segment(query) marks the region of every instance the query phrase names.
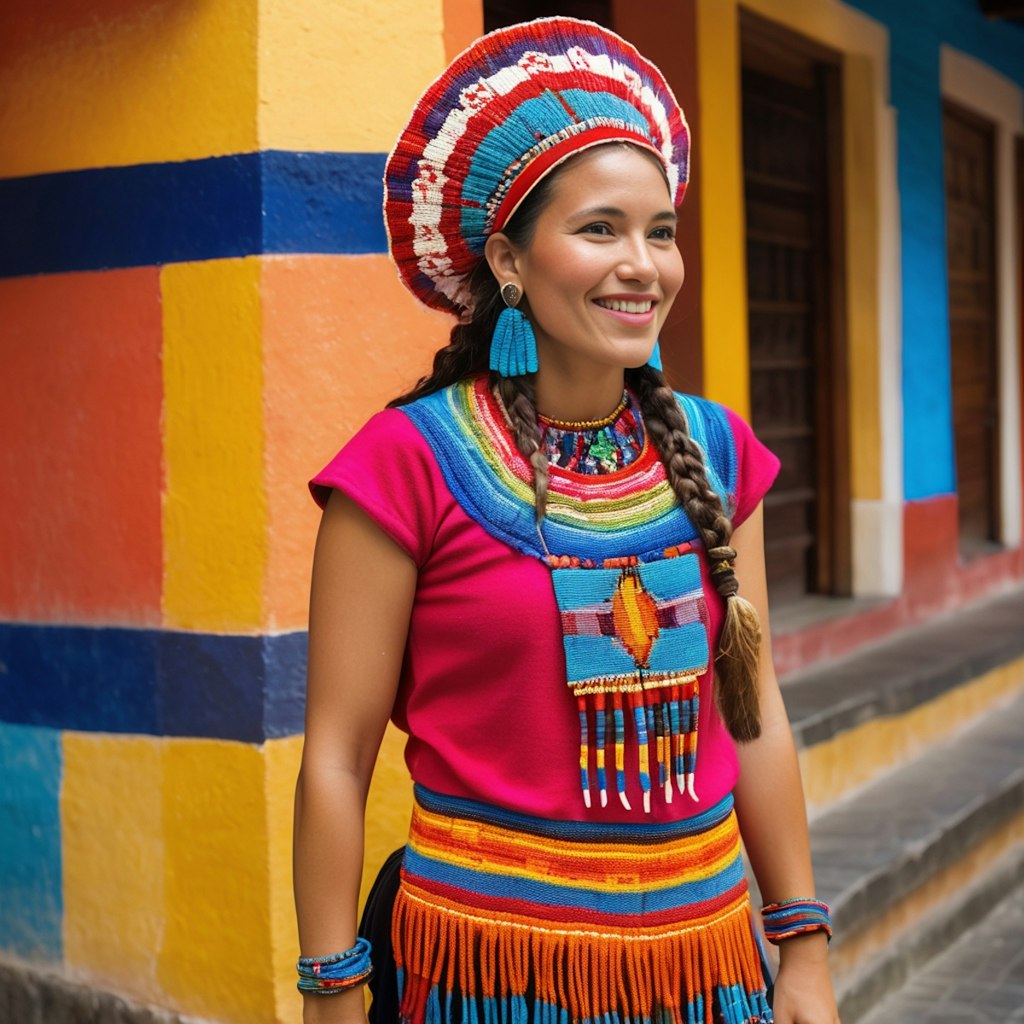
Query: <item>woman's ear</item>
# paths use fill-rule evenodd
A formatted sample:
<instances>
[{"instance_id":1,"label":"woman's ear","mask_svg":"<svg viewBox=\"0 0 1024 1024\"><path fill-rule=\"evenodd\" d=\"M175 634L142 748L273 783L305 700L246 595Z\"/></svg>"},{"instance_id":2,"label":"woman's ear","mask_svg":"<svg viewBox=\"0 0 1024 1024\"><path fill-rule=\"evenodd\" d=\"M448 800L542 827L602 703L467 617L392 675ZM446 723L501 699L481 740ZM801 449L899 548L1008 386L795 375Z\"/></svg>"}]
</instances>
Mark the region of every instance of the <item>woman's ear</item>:
<instances>
[{"instance_id":1,"label":"woman's ear","mask_svg":"<svg viewBox=\"0 0 1024 1024\"><path fill-rule=\"evenodd\" d=\"M520 286L519 270L517 254L510 240L501 232L490 235L485 244L485 257L492 272L500 287L510 281Z\"/></svg>"}]
</instances>

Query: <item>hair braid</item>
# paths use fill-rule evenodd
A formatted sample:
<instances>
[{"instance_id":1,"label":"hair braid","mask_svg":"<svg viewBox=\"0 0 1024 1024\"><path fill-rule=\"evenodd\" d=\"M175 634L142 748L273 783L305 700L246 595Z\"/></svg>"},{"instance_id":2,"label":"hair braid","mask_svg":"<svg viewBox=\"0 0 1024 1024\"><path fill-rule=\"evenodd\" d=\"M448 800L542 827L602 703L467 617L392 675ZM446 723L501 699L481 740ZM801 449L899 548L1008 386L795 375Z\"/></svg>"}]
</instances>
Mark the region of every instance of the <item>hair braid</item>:
<instances>
[{"instance_id":1,"label":"hair braid","mask_svg":"<svg viewBox=\"0 0 1024 1024\"><path fill-rule=\"evenodd\" d=\"M492 373L492 384L496 389L507 416L515 443L521 454L530 461L534 472L535 506L538 525L542 520L546 511L549 477L547 460L541 448L541 432L538 422L532 378L524 376L512 378L504 378Z\"/></svg>"},{"instance_id":2,"label":"hair braid","mask_svg":"<svg viewBox=\"0 0 1024 1024\"><path fill-rule=\"evenodd\" d=\"M719 710L731 734L740 742L758 738L761 729L758 684L761 626L756 610L751 603L738 594L738 582L733 566L737 553L729 545L733 527L719 496L708 482L702 451L690 435L685 415L662 373L648 365L629 372L629 378L637 392L645 426L662 459L668 480L685 511L701 535L709 561L712 580L719 594L725 599L726 613L715 659L717 677L716 692Z\"/></svg>"}]
</instances>

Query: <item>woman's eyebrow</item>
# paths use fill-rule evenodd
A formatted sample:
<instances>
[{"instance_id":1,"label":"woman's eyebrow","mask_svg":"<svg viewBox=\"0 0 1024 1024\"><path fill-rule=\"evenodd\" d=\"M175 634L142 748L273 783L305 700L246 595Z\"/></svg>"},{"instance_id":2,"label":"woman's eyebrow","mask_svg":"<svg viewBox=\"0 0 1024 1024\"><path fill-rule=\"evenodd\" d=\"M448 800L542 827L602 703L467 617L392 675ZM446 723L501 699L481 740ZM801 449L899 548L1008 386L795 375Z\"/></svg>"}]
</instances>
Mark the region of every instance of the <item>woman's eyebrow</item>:
<instances>
[{"instance_id":1,"label":"woman's eyebrow","mask_svg":"<svg viewBox=\"0 0 1024 1024\"><path fill-rule=\"evenodd\" d=\"M608 206L586 208L572 214L573 218L583 218L595 216L602 216L623 219L627 217L627 213L620 208ZM652 220L676 222L679 218L675 210L663 210L653 215Z\"/></svg>"}]
</instances>

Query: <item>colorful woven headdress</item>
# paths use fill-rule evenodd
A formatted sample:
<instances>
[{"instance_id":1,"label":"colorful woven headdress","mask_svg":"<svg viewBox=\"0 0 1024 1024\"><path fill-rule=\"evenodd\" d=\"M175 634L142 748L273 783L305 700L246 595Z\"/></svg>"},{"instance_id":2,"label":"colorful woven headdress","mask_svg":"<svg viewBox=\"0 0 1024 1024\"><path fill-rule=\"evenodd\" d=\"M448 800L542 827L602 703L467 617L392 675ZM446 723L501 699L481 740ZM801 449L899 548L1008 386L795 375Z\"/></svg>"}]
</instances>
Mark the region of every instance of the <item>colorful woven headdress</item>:
<instances>
[{"instance_id":1,"label":"colorful woven headdress","mask_svg":"<svg viewBox=\"0 0 1024 1024\"><path fill-rule=\"evenodd\" d=\"M468 277L483 255L487 236L500 230L534 185L557 165L581 150L610 141L627 141L653 151L662 162L676 206L682 201L688 176L689 135L685 117L661 72L622 38L595 23L557 17L510 26L485 35L464 51L422 95L386 164L384 210L391 252L404 282L424 304L463 316L471 311Z\"/></svg>"}]
</instances>

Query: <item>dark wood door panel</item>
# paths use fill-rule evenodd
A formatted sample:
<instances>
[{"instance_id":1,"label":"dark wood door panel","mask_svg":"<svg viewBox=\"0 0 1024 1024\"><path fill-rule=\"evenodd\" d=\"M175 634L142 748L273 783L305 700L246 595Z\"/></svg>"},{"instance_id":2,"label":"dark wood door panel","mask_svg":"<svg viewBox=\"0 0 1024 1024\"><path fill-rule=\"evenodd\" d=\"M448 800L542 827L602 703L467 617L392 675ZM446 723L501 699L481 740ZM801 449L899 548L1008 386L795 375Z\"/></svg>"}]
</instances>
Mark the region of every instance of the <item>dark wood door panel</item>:
<instances>
[{"instance_id":1,"label":"dark wood door panel","mask_svg":"<svg viewBox=\"0 0 1024 1024\"><path fill-rule=\"evenodd\" d=\"M954 438L961 548L969 555L996 540L998 496L998 361L997 357L994 231L994 134L991 125L951 104L945 104L943 113L950 341Z\"/></svg>"},{"instance_id":2,"label":"dark wood door panel","mask_svg":"<svg viewBox=\"0 0 1024 1024\"><path fill-rule=\"evenodd\" d=\"M848 571L836 569L848 554L848 542L842 539L848 502L841 482L848 478L848 462L835 425L845 414L845 341L836 327L841 269L836 243L836 195L842 195L836 162L828 147L839 139L838 69L802 51L800 45L774 28L745 17L753 29L743 37L743 149L746 222L751 413L756 434L780 457L784 468L765 502L766 562L772 601L796 599L811 591L840 592Z\"/></svg>"}]
</instances>

